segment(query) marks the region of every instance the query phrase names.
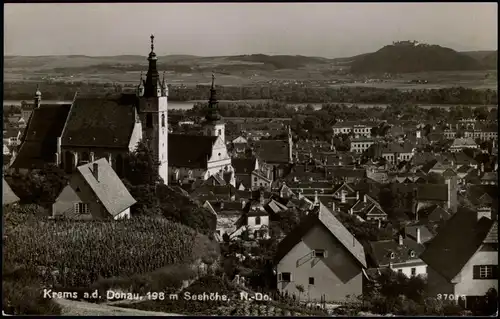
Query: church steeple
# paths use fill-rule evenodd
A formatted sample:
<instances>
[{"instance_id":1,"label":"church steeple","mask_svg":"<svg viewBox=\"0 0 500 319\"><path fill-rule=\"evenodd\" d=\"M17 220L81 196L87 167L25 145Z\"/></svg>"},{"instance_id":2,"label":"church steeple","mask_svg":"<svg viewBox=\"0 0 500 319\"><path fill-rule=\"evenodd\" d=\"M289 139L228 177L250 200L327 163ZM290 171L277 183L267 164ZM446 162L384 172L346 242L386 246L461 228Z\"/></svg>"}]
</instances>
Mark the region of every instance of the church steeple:
<instances>
[{"instance_id":1,"label":"church steeple","mask_svg":"<svg viewBox=\"0 0 500 319\"><path fill-rule=\"evenodd\" d=\"M215 122L221 120L221 117L218 111L218 102L216 97L215 82L215 76L213 72L212 74L212 83L210 91L210 95L208 103L207 114L206 112L205 119L209 122Z\"/></svg>"},{"instance_id":2,"label":"church steeple","mask_svg":"<svg viewBox=\"0 0 500 319\"><path fill-rule=\"evenodd\" d=\"M157 57L154 51L154 35L150 35L151 43L151 51L148 56L149 66L146 77L145 85L144 90L144 97L157 97L161 95L161 89L159 81L160 80L156 62L157 62Z\"/></svg>"},{"instance_id":3,"label":"church steeple","mask_svg":"<svg viewBox=\"0 0 500 319\"><path fill-rule=\"evenodd\" d=\"M142 97L144 94L144 87L143 72L141 71L140 77L140 81L138 86L137 89L137 95L138 97Z\"/></svg>"}]
</instances>

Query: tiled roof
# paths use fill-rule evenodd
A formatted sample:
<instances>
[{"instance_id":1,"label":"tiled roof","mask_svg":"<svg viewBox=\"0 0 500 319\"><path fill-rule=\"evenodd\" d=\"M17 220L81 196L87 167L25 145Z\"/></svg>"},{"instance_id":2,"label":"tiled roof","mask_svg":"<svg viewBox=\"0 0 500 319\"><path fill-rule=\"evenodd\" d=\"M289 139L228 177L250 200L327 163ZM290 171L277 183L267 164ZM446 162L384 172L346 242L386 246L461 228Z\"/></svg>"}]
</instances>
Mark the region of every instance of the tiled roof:
<instances>
[{"instance_id":1,"label":"tiled roof","mask_svg":"<svg viewBox=\"0 0 500 319\"><path fill-rule=\"evenodd\" d=\"M448 186L445 184L417 184L417 200L428 201L448 201Z\"/></svg>"},{"instance_id":2,"label":"tiled roof","mask_svg":"<svg viewBox=\"0 0 500 319\"><path fill-rule=\"evenodd\" d=\"M380 241L370 242L371 256L378 267L388 265L392 262L393 264L400 263L408 262L414 260L418 260L420 255L424 250L424 246L421 244L419 244L414 240L407 237L403 239L402 245L399 245L399 240L384 240ZM416 254L413 258L411 255L412 251ZM391 258L391 253L394 253L394 258Z\"/></svg>"},{"instance_id":3,"label":"tiled roof","mask_svg":"<svg viewBox=\"0 0 500 319\"><path fill-rule=\"evenodd\" d=\"M433 238L434 236L432 232L424 225L413 225L409 226L406 226L404 230L406 236L414 240L415 242L417 239L417 229L420 229L420 239L422 244L427 242Z\"/></svg>"},{"instance_id":4,"label":"tiled roof","mask_svg":"<svg viewBox=\"0 0 500 319\"><path fill-rule=\"evenodd\" d=\"M472 146L477 145L473 138L457 138L453 140L452 147L453 147Z\"/></svg>"},{"instance_id":5,"label":"tiled roof","mask_svg":"<svg viewBox=\"0 0 500 319\"><path fill-rule=\"evenodd\" d=\"M425 208L418 211L418 219L421 220L426 220L432 222L437 222L443 220L447 220L450 218L450 214L440 206L438 205L430 205L432 206L425 207Z\"/></svg>"},{"instance_id":6,"label":"tiled roof","mask_svg":"<svg viewBox=\"0 0 500 319\"><path fill-rule=\"evenodd\" d=\"M430 267L446 279L450 281L457 276L465 265L473 256L485 240L494 225L494 221L488 218L484 217L477 221L477 213L471 210L459 206L459 209L430 242L421 257L426 263Z\"/></svg>"},{"instance_id":7,"label":"tiled roof","mask_svg":"<svg viewBox=\"0 0 500 319\"><path fill-rule=\"evenodd\" d=\"M3 177L3 188L2 205L6 205L14 203L18 201L19 201L19 197L14 193L9 185Z\"/></svg>"},{"instance_id":8,"label":"tiled roof","mask_svg":"<svg viewBox=\"0 0 500 319\"><path fill-rule=\"evenodd\" d=\"M255 152L260 159L267 163L289 163L289 145L288 141L276 140L260 140L255 142L254 147Z\"/></svg>"},{"instance_id":9,"label":"tiled roof","mask_svg":"<svg viewBox=\"0 0 500 319\"><path fill-rule=\"evenodd\" d=\"M168 148L169 150L168 154L169 166L174 167L199 168L206 169L208 160L211 157L213 146L218 137L214 136L190 135L176 134L168 134Z\"/></svg>"},{"instance_id":10,"label":"tiled roof","mask_svg":"<svg viewBox=\"0 0 500 319\"><path fill-rule=\"evenodd\" d=\"M269 202L264 205L264 207L268 212L276 214L282 211L288 210L288 208L284 205L275 200L270 200Z\"/></svg>"},{"instance_id":11,"label":"tiled roof","mask_svg":"<svg viewBox=\"0 0 500 319\"><path fill-rule=\"evenodd\" d=\"M320 204L313 213L312 211L305 220L301 223L279 243L275 260L277 264L296 244L300 242L303 236L316 225L323 225L350 253L365 269L366 267L366 259L364 249L362 245L357 240L334 215L327 207L320 203Z\"/></svg>"},{"instance_id":12,"label":"tiled roof","mask_svg":"<svg viewBox=\"0 0 500 319\"><path fill-rule=\"evenodd\" d=\"M24 134L24 140L20 147L19 152L12 166L14 168L35 168L40 169L47 163L55 162L55 154L57 151L57 138L61 136L71 105L65 104L48 105L46 104L34 110Z\"/></svg>"},{"instance_id":13,"label":"tiled roof","mask_svg":"<svg viewBox=\"0 0 500 319\"><path fill-rule=\"evenodd\" d=\"M133 101L130 101L126 98L77 98L74 102L70 112L62 138L61 142L62 146L82 146L95 147L118 148L128 148L135 123L136 115L136 107Z\"/></svg>"},{"instance_id":14,"label":"tiled roof","mask_svg":"<svg viewBox=\"0 0 500 319\"><path fill-rule=\"evenodd\" d=\"M231 162L236 174L249 174L253 171L255 167L255 163L256 159L254 158L233 158Z\"/></svg>"},{"instance_id":15,"label":"tiled roof","mask_svg":"<svg viewBox=\"0 0 500 319\"><path fill-rule=\"evenodd\" d=\"M103 205L112 216L114 217L137 202L131 195L116 173L112 168L106 159L102 158L98 160L78 167L77 169ZM98 172L98 179L96 180L94 173L94 164L97 164Z\"/></svg>"},{"instance_id":16,"label":"tiled roof","mask_svg":"<svg viewBox=\"0 0 500 319\"><path fill-rule=\"evenodd\" d=\"M237 212L242 213L243 211L243 206L241 202L237 201L223 200L225 201L213 200L209 201L209 202L212 207L217 213L218 214L223 214L226 212Z\"/></svg>"},{"instance_id":17,"label":"tiled roof","mask_svg":"<svg viewBox=\"0 0 500 319\"><path fill-rule=\"evenodd\" d=\"M475 205L481 205L483 196L487 193L488 197L492 199L495 205L497 205L498 201L498 186L496 185L471 185L467 187L467 192L466 194L470 201Z\"/></svg>"}]
</instances>

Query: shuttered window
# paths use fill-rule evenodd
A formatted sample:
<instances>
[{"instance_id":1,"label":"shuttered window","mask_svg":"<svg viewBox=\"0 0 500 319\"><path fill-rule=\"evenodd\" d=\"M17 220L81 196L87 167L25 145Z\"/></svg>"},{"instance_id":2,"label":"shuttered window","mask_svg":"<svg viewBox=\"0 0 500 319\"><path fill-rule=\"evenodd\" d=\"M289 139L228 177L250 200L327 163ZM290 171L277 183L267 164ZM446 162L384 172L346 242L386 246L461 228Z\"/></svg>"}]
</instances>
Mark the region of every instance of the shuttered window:
<instances>
[{"instance_id":1,"label":"shuttered window","mask_svg":"<svg viewBox=\"0 0 500 319\"><path fill-rule=\"evenodd\" d=\"M473 279L497 279L498 277L498 265L475 265L477 266L473 266Z\"/></svg>"},{"instance_id":2,"label":"shuttered window","mask_svg":"<svg viewBox=\"0 0 500 319\"><path fill-rule=\"evenodd\" d=\"M74 210L76 214L89 214L89 206L87 203L83 203L79 202L81 203L75 203L74 206Z\"/></svg>"}]
</instances>

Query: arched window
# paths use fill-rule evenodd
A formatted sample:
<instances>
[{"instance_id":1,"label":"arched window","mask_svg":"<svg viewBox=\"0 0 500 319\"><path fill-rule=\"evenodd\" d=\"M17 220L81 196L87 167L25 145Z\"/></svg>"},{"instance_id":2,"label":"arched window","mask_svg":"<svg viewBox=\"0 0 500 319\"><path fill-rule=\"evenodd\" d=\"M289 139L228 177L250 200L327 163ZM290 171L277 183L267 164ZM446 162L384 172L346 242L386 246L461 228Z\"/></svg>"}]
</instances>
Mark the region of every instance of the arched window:
<instances>
[{"instance_id":1,"label":"arched window","mask_svg":"<svg viewBox=\"0 0 500 319\"><path fill-rule=\"evenodd\" d=\"M146 116L146 127L148 128L152 128L153 126L153 120L151 112L150 114L149 112Z\"/></svg>"},{"instance_id":2,"label":"arched window","mask_svg":"<svg viewBox=\"0 0 500 319\"><path fill-rule=\"evenodd\" d=\"M162 114L161 119L161 126L164 127L165 127L165 116L166 115Z\"/></svg>"},{"instance_id":3,"label":"arched window","mask_svg":"<svg viewBox=\"0 0 500 319\"><path fill-rule=\"evenodd\" d=\"M261 223L261 219L260 216L257 216L255 220L255 224L258 225L262 224Z\"/></svg>"},{"instance_id":4,"label":"arched window","mask_svg":"<svg viewBox=\"0 0 500 319\"><path fill-rule=\"evenodd\" d=\"M220 128L218 131L218 136L221 136L222 135L222 131Z\"/></svg>"}]
</instances>

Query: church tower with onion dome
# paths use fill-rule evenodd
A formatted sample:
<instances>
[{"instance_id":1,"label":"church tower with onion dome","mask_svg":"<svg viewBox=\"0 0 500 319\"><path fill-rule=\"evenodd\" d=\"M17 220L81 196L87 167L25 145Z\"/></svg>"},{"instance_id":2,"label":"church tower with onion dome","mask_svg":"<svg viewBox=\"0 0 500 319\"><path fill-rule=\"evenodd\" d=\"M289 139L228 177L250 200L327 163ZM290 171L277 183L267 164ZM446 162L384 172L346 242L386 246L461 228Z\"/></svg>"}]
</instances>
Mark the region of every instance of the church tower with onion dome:
<instances>
[{"instance_id":1,"label":"church tower with onion dome","mask_svg":"<svg viewBox=\"0 0 500 319\"><path fill-rule=\"evenodd\" d=\"M157 67L157 57L154 51L154 35L151 35L151 50L148 57L149 65L145 80L143 80L141 75L141 82L137 89L137 93L139 100L139 115L142 126L142 133L143 139L150 147L159 163L159 174L167 185L168 181L168 125L167 121L168 117L168 88L164 76L161 82Z\"/></svg>"},{"instance_id":2,"label":"church tower with onion dome","mask_svg":"<svg viewBox=\"0 0 500 319\"><path fill-rule=\"evenodd\" d=\"M210 91L210 95L206 112L204 125L205 129L205 135L210 136L220 136L223 142L225 143L225 124L222 118L219 113L218 108L218 103L216 95L215 84L215 76L216 75L212 74L212 82Z\"/></svg>"}]
</instances>

